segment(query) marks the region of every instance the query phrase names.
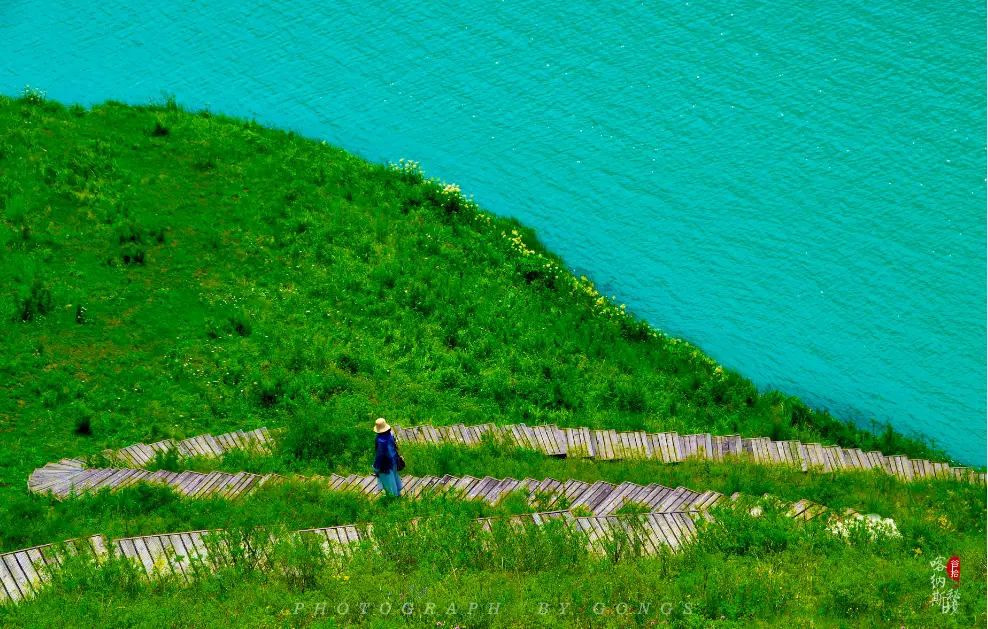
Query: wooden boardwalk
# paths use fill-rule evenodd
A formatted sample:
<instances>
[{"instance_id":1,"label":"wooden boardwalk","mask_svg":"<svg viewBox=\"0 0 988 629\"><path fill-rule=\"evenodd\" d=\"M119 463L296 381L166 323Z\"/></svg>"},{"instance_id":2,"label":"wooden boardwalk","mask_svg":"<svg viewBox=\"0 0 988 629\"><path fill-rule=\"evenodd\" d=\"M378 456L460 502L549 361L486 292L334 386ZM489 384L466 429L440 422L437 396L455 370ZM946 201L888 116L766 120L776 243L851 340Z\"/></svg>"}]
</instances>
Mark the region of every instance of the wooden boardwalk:
<instances>
[{"instance_id":1,"label":"wooden boardwalk","mask_svg":"<svg viewBox=\"0 0 988 629\"><path fill-rule=\"evenodd\" d=\"M65 560L65 555L81 553L97 563L109 556L129 558L150 580L166 576L188 582L234 561L222 530L207 531L203 530L115 539L108 542L102 535L0 554L0 604L14 603L35 596ZM499 519L515 526L539 526L551 521L561 521L573 531L581 533L586 552L599 555L614 551L616 545L636 556L657 555L663 551L676 552L695 539L697 518L712 519L710 515L699 511L669 511L661 513L576 517L569 511L553 511L498 518L481 518L476 520L481 531L490 531ZM348 556L355 544L366 542L374 545L372 524L361 524L299 530L295 536L307 536L317 542L326 554ZM270 550L276 539L269 533L259 532L260 543L247 548L264 569L272 565ZM418 518L409 524L412 529L431 518Z\"/></svg>"},{"instance_id":2,"label":"wooden boardwalk","mask_svg":"<svg viewBox=\"0 0 988 629\"><path fill-rule=\"evenodd\" d=\"M274 440L270 432L266 428L262 427L249 432L236 431L220 435L215 437L209 434L202 435L179 441L168 439L149 444L140 443L118 450L104 450L101 454L108 460L135 467L141 467L152 463L158 454L166 454L170 451L175 451L179 458L189 458L194 457L213 458L220 457L226 453L237 450L264 454L269 453Z\"/></svg>"},{"instance_id":3,"label":"wooden boardwalk","mask_svg":"<svg viewBox=\"0 0 988 629\"><path fill-rule=\"evenodd\" d=\"M649 433L644 431L624 432L583 428L560 428L554 425L528 426L524 424L498 425L488 423L474 426L460 424L447 426L422 425L405 428L393 425L396 440L402 443L478 445L486 437L538 451L547 455L603 460L646 459L670 463L680 462L692 458L715 461L731 457L736 461L793 466L804 471L832 472L839 470L880 470L905 481L933 478L950 478L985 485L985 474L966 467L952 467L948 464L908 458L904 455L889 456L877 451L865 452L861 450L794 441L776 441L766 438L743 438L739 435L715 436L708 433L679 436L677 432Z\"/></svg>"},{"instance_id":4,"label":"wooden boardwalk","mask_svg":"<svg viewBox=\"0 0 988 629\"><path fill-rule=\"evenodd\" d=\"M728 498L717 492L630 483L586 482L577 480L447 477L405 477L403 495L411 498L455 492L465 498L497 505L513 492L528 492L527 501L537 512L501 518L479 518L480 530L491 530L498 519L520 526L541 525L557 519L583 534L588 552L601 553L619 543L642 555L657 554L664 548L674 552L695 537L697 518L713 519L707 509L719 504L746 505L750 498L735 494ZM477 426L394 428L403 442L477 444L487 433L554 456L581 456L604 459L649 458L673 463L696 455L717 460L733 455L761 462L797 464L804 469L840 469L822 464L827 459L812 458L805 444L701 435L625 433L517 425L498 428L491 425ZM139 468L153 461L156 453L174 449L181 457L218 456L233 450L271 451L272 433L263 428L247 433L238 432L214 437L206 435L177 442L167 441L103 452L110 460L139 467L86 468L82 460L67 458L34 471L27 483L31 493L51 493L60 499L106 489L113 490L143 482L167 484L186 496L237 499L270 482L282 482L286 478L276 475L151 471ZM65 554L82 552L98 560L111 554L133 560L150 577L170 575L187 580L232 560L222 541L211 543L209 534L223 531L196 531L107 540L100 536L0 554L0 603L18 601L31 596L47 581L47 572L63 564ZM329 552L346 554L353 543L373 540L371 524L302 530L295 534L313 537ZM374 476L335 475L294 478L323 483L334 491L362 493L374 497L381 495ZM840 516L808 500L783 505L788 516L807 521L827 513L828 519L863 518L851 509ZM620 515L616 512L629 503L648 513ZM939 469L938 475L966 478L959 468ZM581 517L572 512L582 508L592 515ZM781 444L786 444L790 457L784 456ZM412 520L414 527L427 518ZM263 560L267 549L258 548Z\"/></svg>"},{"instance_id":5,"label":"wooden boardwalk","mask_svg":"<svg viewBox=\"0 0 988 629\"><path fill-rule=\"evenodd\" d=\"M985 475L969 468L908 458L903 455L887 456L882 453L790 441L773 441L767 438L742 438L738 435L716 436L710 434L680 435L675 432L654 433L541 426L484 424L475 426L457 425L447 426L422 425L406 428L393 426L396 439L402 443L476 445L489 438L538 451L550 456L604 460L641 459L672 463L693 459L717 461L727 459L741 463L792 466L804 471L879 470L906 481L930 478L949 478L985 485ZM63 459L36 470L27 484L32 493L51 491L57 496L66 495L72 488L87 491L148 481L177 482L182 495L211 495L217 491L240 495L265 482L265 477L247 474L218 476L214 472L208 483L203 475L186 471L179 481L172 473L120 468L119 472L103 469L87 469L80 459ZM214 458L235 450L270 453L276 437L285 428L269 430L263 427L249 432L235 431L214 437L208 434L179 441L165 440L149 444L139 443L117 451L107 449L101 453L112 464L138 468L151 464L159 453L175 452L179 458L201 457Z\"/></svg>"},{"instance_id":6,"label":"wooden boardwalk","mask_svg":"<svg viewBox=\"0 0 988 629\"><path fill-rule=\"evenodd\" d=\"M525 492L529 506L551 510L583 508L597 516L613 515L629 502L652 513L705 510L723 501L724 495L715 491L696 491L682 486L673 488L657 484L641 485L629 482L614 484L605 481L587 482L572 479L564 481L551 478L540 480L446 475L442 477L403 477L403 497L415 499L428 494L433 496L454 493L467 500L481 500L495 506L513 492ZM29 481L30 491L41 494L49 493L61 499L107 489L114 490L141 482L164 484L186 497L235 499L248 495L265 484L282 482L286 478L276 474L257 475L243 472L235 474L214 471L209 473L157 471L126 468L87 469L70 467L63 470L63 476L54 477L43 468L37 472L47 472L37 479L33 474ZM332 491L360 493L373 497L382 495L374 475L334 476L292 477L297 480L324 484ZM804 500L794 504L792 515L808 519L824 512L826 508Z\"/></svg>"}]
</instances>

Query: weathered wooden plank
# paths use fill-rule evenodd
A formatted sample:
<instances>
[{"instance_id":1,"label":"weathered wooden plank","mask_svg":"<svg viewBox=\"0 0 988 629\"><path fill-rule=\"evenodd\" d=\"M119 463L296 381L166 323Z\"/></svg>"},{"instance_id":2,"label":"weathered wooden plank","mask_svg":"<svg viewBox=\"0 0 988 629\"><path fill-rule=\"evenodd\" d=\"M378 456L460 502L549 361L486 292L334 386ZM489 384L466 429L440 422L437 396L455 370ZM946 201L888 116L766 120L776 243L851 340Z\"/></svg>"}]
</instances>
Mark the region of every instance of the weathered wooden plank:
<instances>
[{"instance_id":1,"label":"weathered wooden plank","mask_svg":"<svg viewBox=\"0 0 988 629\"><path fill-rule=\"evenodd\" d=\"M664 514L661 514L674 532L678 538L680 548L689 543L694 537L695 528L692 518L685 512L677 511Z\"/></svg>"},{"instance_id":2,"label":"weathered wooden plank","mask_svg":"<svg viewBox=\"0 0 988 629\"><path fill-rule=\"evenodd\" d=\"M31 564L37 576L38 581L35 587L43 581L47 581L50 575L48 562L41 551L42 547L34 547L22 551L27 555L27 559Z\"/></svg>"},{"instance_id":3,"label":"weathered wooden plank","mask_svg":"<svg viewBox=\"0 0 988 629\"><path fill-rule=\"evenodd\" d=\"M248 474L244 480L237 487L229 492L228 497L232 499L248 495L255 487L260 480L260 476L255 474Z\"/></svg>"},{"instance_id":4,"label":"weathered wooden plank","mask_svg":"<svg viewBox=\"0 0 988 629\"><path fill-rule=\"evenodd\" d=\"M549 424L547 427L547 431L552 443L554 450L550 453L554 456L565 456L568 451L568 447L566 438L562 428L554 424Z\"/></svg>"},{"instance_id":5,"label":"weathered wooden plank","mask_svg":"<svg viewBox=\"0 0 988 629\"><path fill-rule=\"evenodd\" d=\"M188 496L206 479L206 475L195 472L189 472L185 479L179 484L177 492L184 496Z\"/></svg>"},{"instance_id":6,"label":"weathered wooden plank","mask_svg":"<svg viewBox=\"0 0 988 629\"><path fill-rule=\"evenodd\" d=\"M439 445L444 442L441 436L436 428L431 424L426 424L423 429L429 439L429 443Z\"/></svg>"},{"instance_id":7,"label":"weathered wooden plank","mask_svg":"<svg viewBox=\"0 0 988 629\"><path fill-rule=\"evenodd\" d=\"M555 441L555 437L550 427L546 425L541 425L533 428L533 432L541 439L542 447L542 451L548 456L556 455L557 447Z\"/></svg>"},{"instance_id":8,"label":"weathered wooden plank","mask_svg":"<svg viewBox=\"0 0 988 629\"><path fill-rule=\"evenodd\" d=\"M275 440L270 433L267 428L262 426L257 429L264 443L268 445L269 449L273 449L275 445Z\"/></svg>"},{"instance_id":9,"label":"weathered wooden plank","mask_svg":"<svg viewBox=\"0 0 988 629\"><path fill-rule=\"evenodd\" d=\"M202 438L209 450L211 455L214 457L218 457L223 455L225 451L220 445L215 437L210 434L204 434ZM252 434L251 437L257 439Z\"/></svg>"},{"instance_id":10,"label":"weathered wooden plank","mask_svg":"<svg viewBox=\"0 0 988 629\"><path fill-rule=\"evenodd\" d=\"M107 486L112 488L112 491L116 491L120 489L125 488L143 481L153 473L144 469L138 469L133 471L133 473L114 481L112 485L108 484Z\"/></svg>"},{"instance_id":11,"label":"weathered wooden plank","mask_svg":"<svg viewBox=\"0 0 988 629\"><path fill-rule=\"evenodd\" d=\"M625 482L618 485L599 503L594 511L595 515L608 515L612 513L622 506L623 502L633 490L641 490L640 486L634 483Z\"/></svg>"},{"instance_id":12,"label":"weathered wooden plank","mask_svg":"<svg viewBox=\"0 0 988 629\"><path fill-rule=\"evenodd\" d=\"M180 534L171 534L162 537L167 537L168 547L171 549L172 555L170 562L175 573L181 576L187 581L191 581L194 576L194 572L191 563L191 552L187 550Z\"/></svg>"},{"instance_id":13,"label":"weathered wooden plank","mask_svg":"<svg viewBox=\"0 0 988 629\"><path fill-rule=\"evenodd\" d=\"M665 436L660 433L647 433L647 439L649 443L650 458L667 463L671 461L668 447Z\"/></svg>"},{"instance_id":14,"label":"weathered wooden plank","mask_svg":"<svg viewBox=\"0 0 988 629\"><path fill-rule=\"evenodd\" d=\"M36 571L32 562L25 551L16 551L6 554L18 565L25 580L23 584L19 583L19 585L23 585L22 590L26 590L25 594L29 593L33 594L40 583L41 579Z\"/></svg>"},{"instance_id":15,"label":"weathered wooden plank","mask_svg":"<svg viewBox=\"0 0 988 629\"><path fill-rule=\"evenodd\" d=\"M912 467L907 457L902 455L893 456L888 459L894 460L893 469L895 473L901 480L910 481L912 480Z\"/></svg>"},{"instance_id":16,"label":"weathered wooden plank","mask_svg":"<svg viewBox=\"0 0 988 629\"><path fill-rule=\"evenodd\" d=\"M653 452L651 439L646 431L637 431L637 437L644 457L650 459L656 458L655 452Z\"/></svg>"},{"instance_id":17,"label":"weathered wooden plank","mask_svg":"<svg viewBox=\"0 0 988 629\"><path fill-rule=\"evenodd\" d=\"M464 424L456 424L457 438L457 442L466 445L476 445L476 442L472 433Z\"/></svg>"},{"instance_id":18,"label":"weathered wooden plank","mask_svg":"<svg viewBox=\"0 0 988 629\"><path fill-rule=\"evenodd\" d=\"M662 503L664 497L670 493L671 489L658 484L656 484L649 487L648 491L637 499L649 508L650 511L655 511Z\"/></svg>"},{"instance_id":19,"label":"weathered wooden plank","mask_svg":"<svg viewBox=\"0 0 988 629\"><path fill-rule=\"evenodd\" d=\"M269 443L259 428L247 432L247 434L251 439L257 451L263 454L270 454L272 451Z\"/></svg>"},{"instance_id":20,"label":"weathered wooden plank","mask_svg":"<svg viewBox=\"0 0 988 629\"><path fill-rule=\"evenodd\" d=\"M141 537L137 537L133 538L129 538L136 552L136 553L148 576L152 576L154 571L153 560L143 538Z\"/></svg>"},{"instance_id":21,"label":"weathered wooden plank","mask_svg":"<svg viewBox=\"0 0 988 629\"><path fill-rule=\"evenodd\" d=\"M597 507L613 491L615 487L613 484L601 481L594 483L598 488L598 492L592 493L589 497L585 496L582 504L592 512L596 512Z\"/></svg>"},{"instance_id":22,"label":"weathered wooden plank","mask_svg":"<svg viewBox=\"0 0 988 629\"><path fill-rule=\"evenodd\" d=\"M231 475L221 472L212 472L207 475L208 480L197 489L193 495L195 497L202 498L209 497L216 494L222 486L224 488L231 478Z\"/></svg>"},{"instance_id":23,"label":"weathered wooden plank","mask_svg":"<svg viewBox=\"0 0 988 629\"><path fill-rule=\"evenodd\" d=\"M664 510L668 512L683 510L690 503L702 494L693 491L688 488L680 486L675 489L678 495L675 499L671 498L668 502L668 507Z\"/></svg>"},{"instance_id":24,"label":"weathered wooden plank","mask_svg":"<svg viewBox=\"0 0 988 629\"><path fill-rule=\"evenodd\" d=\"M7 554L0 556L0 581L7 596L11 600L15 602L21 600L27 596L28 592L22 591L20 583L23 577L20 573L18 567L16 574L9 564ZM15 567L17 562L14 562Z\"/></svg>"},{"instance_id":25,"label":"weathered wooden plank","mask_svg":"<svg viewBox=\"0 0 988 629\"><path fill-rule=\"evenodd\" d=\"M662 504L654 511L662 513L668 512L674 510L679 503L681 502L684 495L685 488L680 486L673 489L663 497Z\"/></svg>"},{"instance_id":26,"label":"weathered wooden plank","mask_svg":"<svg viewBox=\"0 0 988 629\"><path fill-rule=\"evenodd\" d=\"M215 436L215 440L218 446L220 447L224 454L237 449L236 444L232 440L227 434L221 434Z\"/></svg>"},{"instance_id":27,"label":"weathered wooden plank","mask_svg":"<svg viewBox=\"0 0 988 629\"><path fill-rule=\"evenodd\" d=\"M652 521L661 533L660 538L663 543L671 549L675 550L680 546L680 542L678 534L678 527L675 529L671 526L669 518L664 514L649 514Z\"/></svg>"},{"instance_id":28,"label":"weathered wooden plank","mask_svg":"<svg viewBox=\"0 0 988 629\"><path fill-rule=\"evenodd\" d=\"M223 435L230 447L230 450L246 450L247 444L243 442L239 434L234 430Z\"/></svg>"},{"instance_id":29,"label":"weathered wooden plank","mask_svg":"<svg viewBox=\"0 0 988 629\"><path fill-rule=\"evenodd\" d=\"M843 458L843 452L841 448L837 446L823 446L822 448L830 470L835 471L844 470L847 466Z\"/></svg>"},{"instance_id":30,"label":"weathered wooden plank","mask_svg":"<svg viewBox=\"0 0 988 629\"><path fill-rule=\"evenodd\" d=\"M176 573L175 569L171 566L166 548L162 542L161 536L153 535L142 537L144 541L150 556L153 570L155 575L162 576L172 575Z\"/></svg>"},{"instance_id":31,"label":"weathered wooden plank","mask_svg":"<svg viewBox=\"0 0 988 629\"><path fill-rule=\"evenodd\" d=\"M207 454L203 446L199 441L198 436L192 436L180 442L186 446L193 454L193 456L200 457L206 457Z\"/></svg>"},{"instance_id":32,"label":"weathered wooden plank","mask_svg":"<svg viewBox=\"0 0 988 629\"><path fill-rule=\"evenodd\" d=\"M250 452L259 452L259 445L255 442L251 438L248 434L243 431L238 430L235 434L239 436L241 440L245 445L244 446L245 451Z\"/></svg>"}]
</instances>

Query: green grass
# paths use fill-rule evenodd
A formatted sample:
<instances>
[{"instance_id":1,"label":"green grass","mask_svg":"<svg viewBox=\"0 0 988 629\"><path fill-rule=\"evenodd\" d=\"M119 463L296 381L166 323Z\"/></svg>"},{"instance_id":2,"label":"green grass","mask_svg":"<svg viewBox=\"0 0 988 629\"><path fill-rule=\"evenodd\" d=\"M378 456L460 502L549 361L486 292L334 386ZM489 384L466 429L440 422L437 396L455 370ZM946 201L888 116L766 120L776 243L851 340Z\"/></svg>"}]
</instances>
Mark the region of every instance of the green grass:
<instances>
[{"instance_id":1,"label":"green grass","mask_svg":"<svg viewBox=\"0 0 988 629\"><path fill-rule=\"evenodd\" d=\"M959 614L946 617L928 605L930 571L925 562L896 563L897 548L886 541L871 541L860 535L845 543L826 533L820 523L803 526L770 509L758 520L736 513L717 511L717 523L702 527L697 543L676 556L640 557L627 548L610 547L602 558L576 552L580 542L564 527L529 528L521 533L500 525L488 536L458 517L446 515L413 532L400 517L385 514L375 525L377 548L363 547L346 559L319 560L305 545L279 547L273 565L260 570L248 556L187 588L173 581L147 583L114 563L99 570L73 565L32 603L0 610L4 627L66 626L195 627L206 621L212 627L344 627L443 626L490 627L640 627L658 625L710 627L881 627L902 624L913 627L970 627L984 619L984 601L974 586L963 589ZM970 566L970 582L985 581L984 564ZM381 613L383 604L395 611L410 601L410 616ZM314 615L319 603L326 603L328 617ZM963 545L956 550L964 555L979 549ZM359 612L359 602L370 604L366 616ZM487 613L491 604L499 604L497 615ZM478 605L468 617L471 603Z\"/></svg>"},{"instance_id":2,"label":"green grass","mask_svg":"<svg viewBox=\"0 0 988 629\"><path fill-rule=\"evenodd\" d=\"M33 469L65 456L92 456L104 448L261 426L290 428L276 457L233 455L219 462L192 461L193 468L310 473L368 473L372 420L381 415L400 425L498 422L768 436L949 461L929 440L881 426L862 429L778 392L760 390L734 370L723 368L686 341L669 338L598 294L589 280L572 277L527 227L483 212L455 189L425 178L414 163L376 166L323 143L207 112L184 112L173 100L143 108L109 102L90 108L63 106L32 90L18 98L0 97L0 497L0 549L11 549L96 533L115 536L205 528L283 525L290 528L446 514L447 536L410 542L402 553L364 554L347 567L345 582L323 571L303 582L251 570L226 572L187 589L138 582L117 571L79 572L32 603L0 611L2 627L96 626L243 626L394 626L394 620L357 617L338 623L281 613L296 602L340 601L427 588L437 603L498 598L521 610L464 626L648 626L651 620L689 626L890 626L983 626L985 622L985 497L982 490L950 481L903 484L884 474L823 475L725 463L595 462L551 459L535 453L497 448L403 448L411 473L628 480L810 500L894 517L904 537L898 541L838 543L823 532L779 519L725 520L697 548L675 558L593 562L557 539L556 553L498 563L519 553L507 545L488 557L452 553L470 517L519 509L514 502L493 510L458 501L378 504L292 485L266 489L240 503L180 500L168 491L146 487L64 503L28 494L24 484ZM675 601L680 614L630 620L592 615L556 620L523 610L540 599L584 609L592 601L642 600ZM937 554L962 556L962 614L944 618L929 607L929 559ZM157 465L173 469L187 464L162 459ZM688 600L697 612L688 619L681 611Z\"/></svg>"}]
</instances>

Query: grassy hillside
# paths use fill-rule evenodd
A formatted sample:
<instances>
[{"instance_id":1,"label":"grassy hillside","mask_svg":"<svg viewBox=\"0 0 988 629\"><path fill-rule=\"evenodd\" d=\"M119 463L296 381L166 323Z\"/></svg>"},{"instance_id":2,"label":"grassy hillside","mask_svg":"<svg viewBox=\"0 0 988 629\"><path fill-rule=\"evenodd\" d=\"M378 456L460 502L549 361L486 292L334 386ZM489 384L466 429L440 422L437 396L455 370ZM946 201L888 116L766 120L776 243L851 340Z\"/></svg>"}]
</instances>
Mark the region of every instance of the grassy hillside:
<instances>
[{"instance_id":1,"label":"grassy hillside","mask_svg":"<svg viewBox=\"0 0 988 629\"><path fill-rule=\"evenodd\" d=\"M284 524L290 528L441 513L456 522L482 514L477 504L425 503L393 510L294 486L263 491L241 504L182 500L167 491L142 488L61 504L26 493L27 475L50 460L165 438L287 424L289 436L273 459L229 458L224 468L307 473L368 473L368 426L380 415L402 425L497 422L767 436L951 460L922 437L907 437L885 426L866 431L776 392L761 392L740 374L718 365L686 341L666 337L595 291L591 281L575 277L520 223L483 212L454 186L426 179L414 162L376 166L316 140L205 112L187 113L170 101L143 108L110 102L88 109L49 101L38 91L0 98L0 502L0 551L96 532L116 536L199 528ZM428 539L413 562L406 553L353 564L348 585L330 572L302 585L236 572L188 591L84 574L17 610L0 610L2 626L92 626L192 626L205 615L237 627L230 610L241 610L254 626L394 626L389 619L348 619L337 624L283 614L295 601L354 600L379 588L379 573L395 588L431 588L439 601L502 596L530 604L547 587L552 601L584 605L595 596L611 602L651 594L679 603L679 615L634 619L635 626L666 622L688 626L747 626L753 623L832 626L972 626L985 621L985 498L983 490L944 480L905 485L886 475L858 472L828 476L699 462L670 465L554 460L519 451L474 452L411 447L409 473L627 480L809 499L835 507L849 506L895 518L903 539L837 544L827 533L780 520L757 524L729 519L699 547L680 557L599 564L567 554L555 565L529 558L507 566L443 553ZM929 605L929 559L941 553L967 558L961 615L945 618ZM521 614L468 622L464 626L558 626L562 621ZM569 624L625 627L623 618L601 619L590 613ZM701 612L688 619L681 611L687 599Z\"/></svg>"},{"instance_id":2,"label":"grassy hillside","mask_svg":"<svg viewBox=\"0 0 988 629\"><path fill-rule=\"evenodd\" d=\"M27 468L63 454L230 427L275 426L303 414L351 425L382 415L403 423L514 422L785 437L938 458L928 446L890 431L876 437L776 393L760 393L743 376L718 366L693 345L664 336L596 293L591 282L571 277L527 228L480 211L453 187L425 181L413 163L397 169L370 164L327 145L229 118L182 112L172 103L141 109L110 102L92 109L68 108L30 92L25 98L0 100L0 287L0 336L2 340L0 418L5 444L0 470L6 482L18 481Z\"/></svg>"}]
</instances>

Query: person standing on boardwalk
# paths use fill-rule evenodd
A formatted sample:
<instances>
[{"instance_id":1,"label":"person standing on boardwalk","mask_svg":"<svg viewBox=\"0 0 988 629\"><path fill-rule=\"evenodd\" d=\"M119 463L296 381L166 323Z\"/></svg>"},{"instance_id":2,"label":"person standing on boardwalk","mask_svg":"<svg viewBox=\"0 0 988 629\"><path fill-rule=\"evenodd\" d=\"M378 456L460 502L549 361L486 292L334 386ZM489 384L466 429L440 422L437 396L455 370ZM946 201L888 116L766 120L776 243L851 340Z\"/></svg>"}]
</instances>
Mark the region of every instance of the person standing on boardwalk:
<instances>
[{"instance_id":1,"label":"person standing on boardwalk","mask_svg":"<svg viewBox=\"0 0 988 629\"><path fill-rule=\"evenodd\" d=\"M402 488L402 483L398 470L403 467L403 462L398 453L391 427L384 418L377 418L374 429L377 436L375 441L376 447L376 453L373 467L378 481L378 488L383 491L393 496L400 496Z\"/></svg>"}]
</instances>

